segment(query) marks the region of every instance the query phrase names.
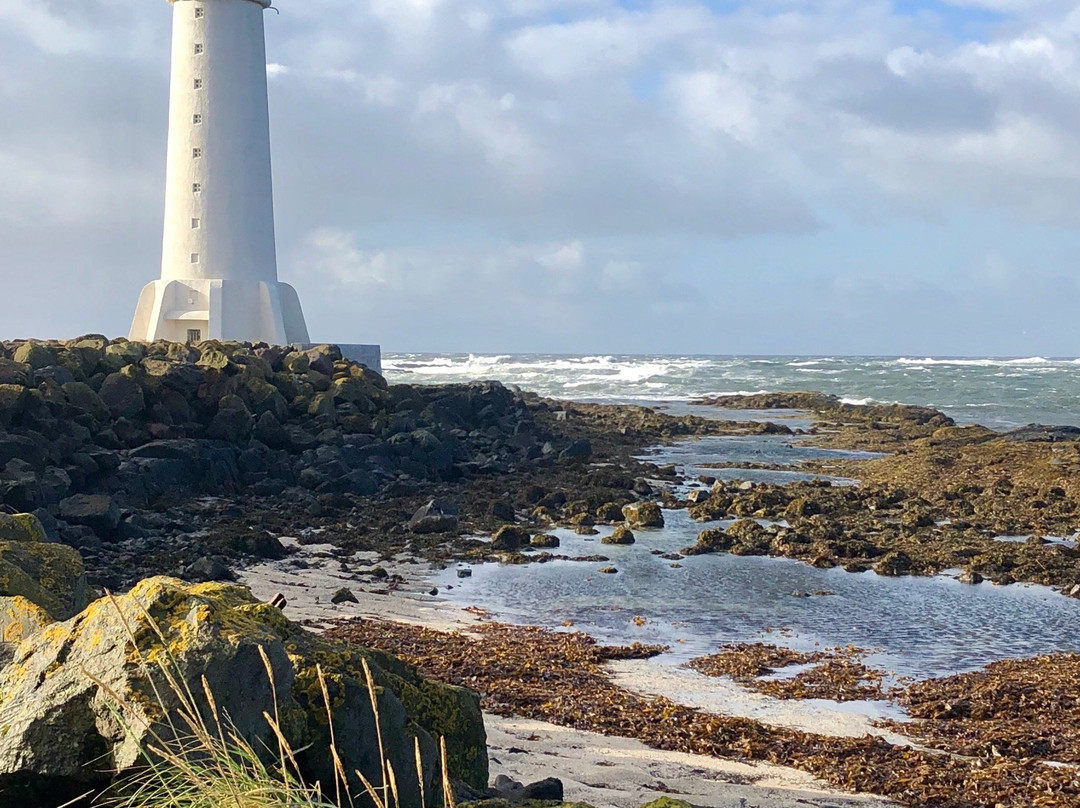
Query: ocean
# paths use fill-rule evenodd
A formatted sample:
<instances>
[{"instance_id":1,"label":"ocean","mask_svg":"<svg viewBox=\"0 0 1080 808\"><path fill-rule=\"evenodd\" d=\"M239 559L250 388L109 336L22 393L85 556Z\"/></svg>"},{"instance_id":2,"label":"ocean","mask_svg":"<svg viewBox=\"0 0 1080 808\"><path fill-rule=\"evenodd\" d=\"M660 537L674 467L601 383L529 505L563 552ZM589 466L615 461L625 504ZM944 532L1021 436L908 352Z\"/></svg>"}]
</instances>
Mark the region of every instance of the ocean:
<instances>
[{"instance_id":1,"label":"ocean","mask_svg":"<svg viewBox=\"0 0 1080 808\"><path fill-rule=\"evenodd\" d=\"M981 358L739 356L697 356L386 354L382 365L390 383L441 383L493 379L557 398L605 402L640 403L683 402L706 395L802 390L814 390L836 395L852 403L909 403L939 408L960 423L976 423L1003 430L1032 423L1080 425L1080 359L1024 358L1011 359Z\"/></svg>"}]
</instances>

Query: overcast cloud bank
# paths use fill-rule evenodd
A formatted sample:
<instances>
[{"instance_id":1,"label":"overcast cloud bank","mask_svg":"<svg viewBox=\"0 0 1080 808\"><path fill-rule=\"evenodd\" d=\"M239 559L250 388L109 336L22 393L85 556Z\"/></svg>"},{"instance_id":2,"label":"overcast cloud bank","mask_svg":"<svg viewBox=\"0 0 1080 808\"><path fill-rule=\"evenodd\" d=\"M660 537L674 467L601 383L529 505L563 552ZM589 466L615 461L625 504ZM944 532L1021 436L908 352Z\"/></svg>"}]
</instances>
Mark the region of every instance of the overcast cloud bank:
<instances>
[{"instance_id":1,"label":"overcast cloud bank","mask_svg":"<svg viewBox=\"0 0 1080 808\"><path fill-rule=\"evenodd\" d=\"M1056 0L721 2L562 0L279 0L281 15L267 14L281 278L298 287L314 338L382 342L387 350L760 353L1079 354L1075 309L1080 218L1080 9ZM158 273L164 164L170 10L158 0L0 0L0 280L0 336L68 336L87 331L125 334L140 286ZM99 281L88 291L70 280L86 276Z\"/></svg>"}]
</instances>

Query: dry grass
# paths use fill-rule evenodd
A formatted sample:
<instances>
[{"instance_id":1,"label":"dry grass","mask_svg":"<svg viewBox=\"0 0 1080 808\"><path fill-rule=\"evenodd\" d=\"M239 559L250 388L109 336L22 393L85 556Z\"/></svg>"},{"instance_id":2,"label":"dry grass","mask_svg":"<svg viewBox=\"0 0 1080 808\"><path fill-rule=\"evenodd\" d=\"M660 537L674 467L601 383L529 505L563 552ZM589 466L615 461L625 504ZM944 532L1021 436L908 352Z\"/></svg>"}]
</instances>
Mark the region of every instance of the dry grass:
<instances>
[{"instance_id":1,"label":"dry grass","mask_svg":"<svg viewBox=\"0 0 1080 808\"><path fill-rule=\"evenodd\" d=\"M274 699L274 714L262 713L276 743L276 749L258 749L237 731L226 714L220 710L205 677L201 677L200 693L190 688L159 627L146 611L142 612L165 651L156 662L149 662L137 645L135 634L114 599L113 603L135 650L145 680L150 684L164 721L156 726L147 720L145 711L109 688L103 681L90 677L110 699L112 710L126 733L145 738L140 749L145 764L94 800L94 804L108 808L358 808L363 805L379 808L402 808L394 769L385 754L376 691L370 669L363 663L367 687L377 729L380 764L379 782L370 782L359 770L354 772L364 789L353 793L333 733L333 714L327 684L321 668L317 669L331 735L329 752L334 770L333 794L324 794L322 785L305 782L294 750L283 733L277 707L277 691L271 664L263 648L259 649ZM440 739L443 807L454 808L453 790L447 776L445 740ZM422 804L427 805L419 740L414 738L416 770Z\"/></svg>"}]
</instances>

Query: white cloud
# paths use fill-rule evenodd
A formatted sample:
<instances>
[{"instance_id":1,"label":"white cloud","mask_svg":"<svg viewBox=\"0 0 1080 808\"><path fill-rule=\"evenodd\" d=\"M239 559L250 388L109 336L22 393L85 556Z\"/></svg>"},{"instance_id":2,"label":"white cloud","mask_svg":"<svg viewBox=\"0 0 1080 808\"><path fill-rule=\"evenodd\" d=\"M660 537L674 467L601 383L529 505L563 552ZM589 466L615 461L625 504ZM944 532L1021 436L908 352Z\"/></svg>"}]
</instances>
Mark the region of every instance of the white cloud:
<instances>
[{"instance_id":1,"label":"white cloud","mask_svg":"<svg viewBox=\"0 0 1080 808\"><path fill-rule=\"evenodd\" d=\"M765 240L838 238L828 233L867 222L891 225L961 216L999 217L1013 229L1029 224L1080 229L1080 66L1075 56L1080 10L1065 0L955 0L951 5L1000 11L1005 19L980 23L980 41L967 41L936 14L899 15L887 1L748 2L720 13L701 0L645 0L629 10L614 0L282 0L282 15L267 15L278 219L283 272L314 295L323 283L354 292L375 310L419 296L443 306L497 305L547 336L548 320L529 309L539 299L570 307L592 295L639 295L639 314L688 306L682 288L709 295L723 253L760 249ZM0 278L24 274L36 250L54 253L57 279L68 257L83 255L88 231L120 282L138 288L155 266L158 231L145 223L159 215L164 155L169 10L165 4L131 0L0 0L0 174L0 240L26 262L0 262ZM58 322L81 305L74 292L55 306ZM138 254L125 247L134 227L149 231ZM885 284L872 292L903 298L908 286ZM131 304L119 299L109 316L122 325ZM783 266L796 278L804 262L790 259ZM54 227L48 246L41 246L40 227ZM17 322L17 311L1 309L0 322Z\"/></svg>"}]
</instances>

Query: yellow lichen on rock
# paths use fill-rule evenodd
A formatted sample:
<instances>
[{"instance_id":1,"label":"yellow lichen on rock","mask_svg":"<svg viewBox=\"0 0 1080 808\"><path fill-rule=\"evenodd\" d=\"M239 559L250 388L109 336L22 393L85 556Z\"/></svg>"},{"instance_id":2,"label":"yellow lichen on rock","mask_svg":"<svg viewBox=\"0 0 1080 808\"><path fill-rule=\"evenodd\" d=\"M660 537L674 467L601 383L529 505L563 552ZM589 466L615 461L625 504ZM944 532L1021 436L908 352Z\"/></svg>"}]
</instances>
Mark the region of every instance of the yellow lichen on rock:
<instances>
[{"instance_id":1,"label":"yellow lichen on rock","mask_svg":"<svg viewBox=\"0 0 1080 808\"><path fill-rule=\"evenodd\" d=\"M47 534L39 519L33 514L11 514L0 513L0 541L10 541L47 542Z\"/></svg>"},{"instance_id":2,"label":"yellow lichen on rock","mask_svg":"<svg viewBox=\"0 0 1080 808\"><path fill-rule=\"evenodd\" d=\"M89 595L82 559L76 550L64 545L43 543L36 541L0 541L0 596L23 596L59 619L67 619L87 606Z\"/></svg>"},{"instance_id":3,"label":"yellow lichen on rock","mask_svg":"<svg viewBox=\"0 0 1080 808\"><path fill-rule=\"evenodd\" d=\"M433 734L447 734L450 777L483 787L487 778L486 741L477 697L466 691L426 680L398 659L313 634L285 618L279 609L256 600L246 588L229 584L193 585L165 577L145 579L126 594L97 600L69 621L50 625L22 642L11 664L0 670L0 792L8 777L79 781L101 779L103 767L123 772L141 763L146 739L166 729L177 704L169 679L191 693L201 693L204 677L219 709L228 716L233 731L257 748L276 748L276 740L263 715L278 715L283 734L297 752L306 778L328 784L334 782L329 747L332 735L347 772L361 771L373 783L381 776L377 734L366 672L370 670L378 707L379 727L386 754L396 771L414 771L414 744L419 741L428 793L434 788L438 756ZM419 793L415 783L399 783L404 808L418 808ZM117 698L124 704L125 727L117 724ZM107 767L90 765L100 758L110 761ZM19 769L3 768L12 761Z\"/></svg>"}]
</instances>

